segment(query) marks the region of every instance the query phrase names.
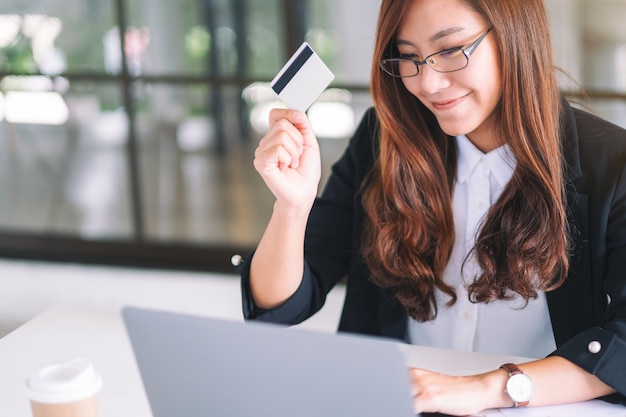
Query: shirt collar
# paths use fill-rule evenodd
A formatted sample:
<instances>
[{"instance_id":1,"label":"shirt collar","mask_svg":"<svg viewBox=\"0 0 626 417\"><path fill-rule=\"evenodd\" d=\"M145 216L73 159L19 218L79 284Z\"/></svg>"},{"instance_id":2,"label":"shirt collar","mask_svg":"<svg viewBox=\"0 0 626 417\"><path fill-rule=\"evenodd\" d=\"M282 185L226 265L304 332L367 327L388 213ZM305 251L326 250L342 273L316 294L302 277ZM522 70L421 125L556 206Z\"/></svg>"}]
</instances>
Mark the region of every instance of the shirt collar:
<instances>
[{"instance_id":1,"label":"shirt collar","mask_svg":"<svg viewBox=\"0 0 626 417\"><path fill-rule=\"evenodd\" d=\"M516 165L516 161L507 143L485 154L481 151L464 135L456 136L458 153L457 181L461 183L465 182L483 159L485 159L492 175L501 186L506 185L511 178Z\"/></svg>"}]
</instances>

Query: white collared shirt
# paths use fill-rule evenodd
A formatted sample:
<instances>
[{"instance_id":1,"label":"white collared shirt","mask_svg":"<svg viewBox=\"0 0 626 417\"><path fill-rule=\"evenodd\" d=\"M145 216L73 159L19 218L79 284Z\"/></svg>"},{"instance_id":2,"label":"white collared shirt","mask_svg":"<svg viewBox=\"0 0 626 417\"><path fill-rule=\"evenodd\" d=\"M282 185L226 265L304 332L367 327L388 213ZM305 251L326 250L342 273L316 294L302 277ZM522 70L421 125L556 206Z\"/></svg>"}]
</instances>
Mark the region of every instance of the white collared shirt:
<instances>
[{"instance_id":1,"label":"white collared shirt","mask_svg":"<svg viewBox=\"0 0 626 417\"><path fill-rule=\"evenodd\" d=\"M480 271L478 265L469 259L461 272L463 261L473 246L483 218L489 209L496 201L511 178L516 164L515 159L507 144L485 154L477 149L466 136L457 136L458 160L457 176L453 194L453 212L456 235L450 260L444 272L444 281L455 288L458 301L451 307L445 306L450 298L438 290L436 296L438 312L435 320L423 324L409 318L409 334L411 343L426 346L431 346L461 350L539 358L547 355L555 349L555 343L545 293L539 291L539 297L526 303L519 296L511 301L496 301L488 303L470 303L466 287Z\"/></svg>"}]
</instances>

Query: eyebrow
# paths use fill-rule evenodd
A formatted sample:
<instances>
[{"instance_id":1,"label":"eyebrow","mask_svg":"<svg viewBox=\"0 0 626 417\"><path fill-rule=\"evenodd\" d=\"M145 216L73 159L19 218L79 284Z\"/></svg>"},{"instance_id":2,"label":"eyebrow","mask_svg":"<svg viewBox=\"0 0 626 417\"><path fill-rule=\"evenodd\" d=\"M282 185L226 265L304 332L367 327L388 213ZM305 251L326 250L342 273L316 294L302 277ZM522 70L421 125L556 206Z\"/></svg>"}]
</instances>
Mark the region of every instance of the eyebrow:
<instances>
[{"instance_id":1,"label":"eyebrow","mask_svg":"<svg viewBox=\"0 0 626 417\"><path fill-rule=\"evenodd\" d=\"M456 33L457 33L462 31L466 29L463 27L453 27L446 29L439 32L434 35L429 39L431 43L450 35Z\"/></svg>"},{"instance_id":2,"label":"eyebrow","mask_svg":"<svg viewBox=\"0 0 626 417\"><path fill-rule=\"evenodd\" d=\"M429 40L430 43L433 43L439 40L455 33L461 32L466 29L463 27L452 27L438 32L432 36ZM401 39L397 39L397 45L409 45L413 46L413 43L407 40Z\"/></svg>"}]
</instances>

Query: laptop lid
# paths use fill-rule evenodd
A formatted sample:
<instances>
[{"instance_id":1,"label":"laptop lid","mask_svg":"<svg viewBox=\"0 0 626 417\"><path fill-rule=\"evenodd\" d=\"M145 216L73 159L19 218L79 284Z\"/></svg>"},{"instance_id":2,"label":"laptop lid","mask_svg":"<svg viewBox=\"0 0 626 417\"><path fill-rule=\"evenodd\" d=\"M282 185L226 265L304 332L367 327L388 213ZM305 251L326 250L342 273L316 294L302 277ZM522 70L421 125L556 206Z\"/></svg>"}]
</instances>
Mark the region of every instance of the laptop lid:
<instances>
[{"instance_id":1,"label":"laptop lid","mask_svg":"<svg viewBox=\"0 0 626 417\"><path fill-rule=\"evenodd\" d=\"M400 345L392 342L355 336L315 333L263 323L243 323L125 306L122 314L154 417L177 417L238 416L273 417L367 416L405 417L414 416L410 394L409 377Z\"/></svg>"}]
</instances>

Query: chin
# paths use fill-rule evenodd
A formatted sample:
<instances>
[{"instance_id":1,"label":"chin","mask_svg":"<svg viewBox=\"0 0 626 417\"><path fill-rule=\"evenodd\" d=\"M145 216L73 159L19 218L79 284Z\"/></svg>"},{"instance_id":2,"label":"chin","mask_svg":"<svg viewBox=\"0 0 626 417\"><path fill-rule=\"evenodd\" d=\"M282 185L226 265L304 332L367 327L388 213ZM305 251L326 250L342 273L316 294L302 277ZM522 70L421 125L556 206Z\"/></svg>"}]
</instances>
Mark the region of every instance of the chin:
<instances>
[{"instance_id":1,"label":"chin","mask_svg":"<svg viewBox=\"0 0 626 417\"><path fill-rule=\"evenodd\" d=\"M451 136L456 136L467 135L470 131L471 130L463 129L460 127L447 125L445 124L439 123L439 125L442 130L446 135Z\"/></svg>"},{"instance_id":2,"label":"chin","mask_svg":"<svg viewBox=\"0 0 626 417\"><path fill-rule=\"evenodd\" d=\"M469 136L476 130L478 126L473 123L468 123L468 120L459 120L459 118L449 119L446 120L438 118L437 120L440 127L444 133L450 136L459 136L464 135Z\"/></svg>"}]
</instances>

